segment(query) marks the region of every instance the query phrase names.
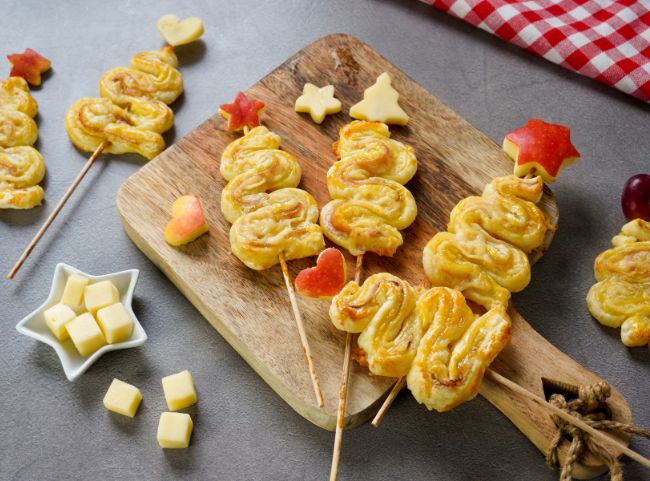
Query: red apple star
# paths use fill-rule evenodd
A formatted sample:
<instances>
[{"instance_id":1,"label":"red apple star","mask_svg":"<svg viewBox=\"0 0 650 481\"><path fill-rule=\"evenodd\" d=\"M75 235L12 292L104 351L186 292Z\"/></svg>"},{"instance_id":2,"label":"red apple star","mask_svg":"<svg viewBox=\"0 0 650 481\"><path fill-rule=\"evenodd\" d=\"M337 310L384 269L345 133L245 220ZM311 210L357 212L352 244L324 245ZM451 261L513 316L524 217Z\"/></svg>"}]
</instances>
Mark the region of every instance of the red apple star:
<instances>
[{"instance_id":1,"label":"red apple star","mask_svg":"<svg viewBox=\"0 0 650 481\"><path fill-rule=\"evenodd\" d=\"M10 76L24 78L30 85L39 86L41 83L41 74L51 68L51 61L28 47L23 54L11 54L6 57L12 65Z\"/></svg>"},{"instance_id":2,"label":"red apple star","mask_svg":"<svg viewBox=\"0 0 650 481\"><path fill-rule=\"evenodd\" d=\"M514 174L521 177L533 172L548 182L554 182L562 167L579 160L580 154L572 144L570 138L570 129L563 125L548 123L538 119L530 119L525 126L511 132L504 137L503 148L506 154L513 159L515 163Z\"/></svg>"},{"instance_id":3,"label":"red apple star","mask_svg":"<svg viewBox=\"0 0 650 481\"><path fill-rule=\"evenodd\" d=\"M329 299L339 293L346 283L347 275L346 263L343 255L340 250L333 248L327 248L318 255L316 266L302 270L296 277L295 282L296 291L301 295L306 297L322 299Z\"/></svg>"},{"instance_id":4,"label":"red apple star","mask_svg":"<svg viewBox=\"0 0 650 481\"><path fill-rule=\"evenodd\" d=\"M223 104L220 106L219 113L228 123L227 129L230 131L236 131L241 130L245 127L253 128L260 125L259 117L265 105L263 102L254 99L250 99L242 92L238 92L233 102L229 104Z\"/></svg>"}]
</instances>

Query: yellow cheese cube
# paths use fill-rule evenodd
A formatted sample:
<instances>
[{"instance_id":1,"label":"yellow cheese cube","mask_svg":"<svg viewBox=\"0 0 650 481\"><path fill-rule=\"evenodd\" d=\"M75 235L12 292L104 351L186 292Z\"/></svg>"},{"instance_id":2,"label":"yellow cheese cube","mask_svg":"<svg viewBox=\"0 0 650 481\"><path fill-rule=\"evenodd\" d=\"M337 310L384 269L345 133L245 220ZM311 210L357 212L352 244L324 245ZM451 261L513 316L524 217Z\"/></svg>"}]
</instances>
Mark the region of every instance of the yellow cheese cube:
<instances>
[{"instance_id":1,"label":"yellow cheese cube","mask_svg":"<svg viewBox=\"0 0 650 481\"><path fill-rule=\"evenodd\" d=\"M82 356L88 356L106 344L104 336L93 316L89 313L84 313L67 323L66 327L69 335L74 345Z\"/></svg>"},{"instance_id":2,"label":"yellow cheese cube","mask_svg":"<svg viewBox=\"0 0 650 481\"><path fill-rule=\"evenodd\" d=\"M119 302L110 306L97 310L97 321L108 343L111 344L121 342L126 340L132 335L134 324L132 318L124 307L122 303Z\"/></svg>"},{"instance_id":3,"label":"yellow cheese cube","mask_svg":"<svg viewBox=\"0 0 650 481\"><path fill-rule=\"evenodd\" d=\"M74 308L80 307L82 304L84 296L84 291L89 281L89 279L83 276L76 274L68 276L64 289L61 301L64 304Z\"/></svg>"},{"instance_id":4,"label":"yellow cheese cube","mask_svg":"<svg viewBox=\"0 0 650 481\"><path fill-rule=\"evenodd\" d=\"M60 341L66 341L69 337L68 333L66 329L66 324L75 318L76 316L75 312L67 305L59 303L53 306L43 312L46 324L54 336Z\"/></svg>"},{"instance_id":5,"label":"yellow cheese cube","mask_svg":"<svg viewBox=\"0 0 650 481\"><path fill-rule=\"evenodd\" d=\"M197 398L192 377L189 371L186 370L179 373L162 378L163 389L168 408L172 411L176 411L191 406L197 402Z\"/></svg>"},{"instance_id":6,"label":"yellow cheese cube","mask_svg":"<svg viewBox=\"0 0 650 481\"><path fill-rule=\"evenodd\" d=\"M135 415L142 400L142 395L138 388L130 384L124 382L118 379L114 379L109 387L103 400L104 406L109 410L119 414L133 418Z\"/></svg>"},{"instance_id":7,"label":"yellow cheese cube","mask_svg":"<svg viewBox=\"0 0 650 481\"><path fill-rule=\"evenodd\" d=\"M106 307L119 302L119 292L112 282L108 281L102 281L95 284L92 284L85 287L84 298L86 309L94 315L101 308Z\"/></svg>"},{"instance_id":8,"label":"yellow cheese cube","mask_svg":"<svg viewBox=\"0 0 650 481\"><path fill-rule=\"evenodd\" d=\"M163 412L161 415L157 432L157 439L161 447L170 449L179 448L188 448L193 428L193 423L190 415L185 413Z\"/></svg>"}]
</instances>

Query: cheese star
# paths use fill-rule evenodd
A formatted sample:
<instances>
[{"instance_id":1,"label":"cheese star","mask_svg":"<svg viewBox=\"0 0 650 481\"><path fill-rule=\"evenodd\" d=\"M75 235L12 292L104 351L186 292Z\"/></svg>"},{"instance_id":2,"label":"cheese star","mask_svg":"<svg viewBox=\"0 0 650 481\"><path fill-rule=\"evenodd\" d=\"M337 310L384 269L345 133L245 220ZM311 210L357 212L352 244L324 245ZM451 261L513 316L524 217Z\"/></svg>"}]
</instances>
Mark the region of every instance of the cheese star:
<instances>
[{"instance_id":1,"label":"cheese star","mask_svg":"<svg viewBox=\"0 0 650 481\"><path fill-rule=\"evenodd\" d=\"M326 115L341 112L341 102L334 97L334 89L333 85L327 85L321 88L310 83L306 83L303 88L303 94L295 101L295 112L309 113L313 121L318 124L322 123Z\"/></svg>"},{"instance_id":2,"label":"cheese star","mask_svg":"<svg viewBox=\"0 0 650 481\"><path fill-rule=\"evenodd\" d=\"M548 123L538 119L530 119L525 126L511 132L504 137L503 148L506 154L513 159L515 163L514 174L521 177L533 171L547 182L555 182L561 168L580 159L580 154L572 144L570 138L570 129L563 125Z\"/></svg>"},{"instance_id":3,"label":"cheese star","mask_svg":"<svg viewBox=\"0 0 650 481\"><path fill-rule=\"evenodd\" d=\"M32 85L37 86L41 85L41 74L51 68L51 61L28 47L23 54L10 54L7 57L12 66L10 77L22 77Z\"/></svg>"},{"instance_id":4,"label":"cheese star","mask_svg":"<svg viewBox=\"0 0 650 481\"><path fill-rule=\"evenodd\" d=\"M228 104L222 104L219 109L219 113L228 123L227 129L230 131L236 131L241 130L245 127L253 128L260 125L259 117L265 105L263 102L252 99L248 99L243 92L238 92L232 103Z\"/></svg>"},{"instance_id":5,"label":"cheese star","mask_svg":"<svg viewBox=\"0 0 650 481\"><path fill-rule=\"evenodd\" d=\"M391 85L391 79L388 73L384 72L377 78L376 83L365 90L363 100L351 107L350 112L350 116L356 119L371 121L377 121L390 124L406 125L409 119L408 115L400 106L398 102L399 94Z\"/></svg>"}]
</instances>

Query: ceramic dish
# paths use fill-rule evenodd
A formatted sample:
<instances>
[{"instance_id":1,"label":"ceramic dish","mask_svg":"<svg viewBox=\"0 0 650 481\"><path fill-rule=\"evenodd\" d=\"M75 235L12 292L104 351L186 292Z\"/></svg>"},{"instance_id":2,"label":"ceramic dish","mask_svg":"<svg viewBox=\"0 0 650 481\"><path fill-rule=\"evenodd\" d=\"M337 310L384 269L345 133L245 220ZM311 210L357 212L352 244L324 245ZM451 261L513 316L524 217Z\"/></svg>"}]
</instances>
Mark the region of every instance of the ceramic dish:
<instances>
[{"instance_id":1,"label":"ceramic dish","mask_svg":"<svg viewBox=\"0 0 650 481\"><path fill-rule=\"evenodd\" d=\"M64 263L59 263L56 267L49 296L43 304L19 322L16 327L19 333L26 335L51 346L57 353L67 378L71 381L75 380L106 352L140 346L147 340L147 335L132 310L132 297L139 274L138 270L134 269L98 276L90 275ZM88 357L81 356L76 349L71 340L61 342L57 340L46 325L43 315L44 311L55 304L61 299L67 278L73 274L80 274L90 279L91 283L107 280L111 281L116 286L120 293L120 300L134 321L133 333L127 341L103 346Z\"/></svg>"}]
</instances>

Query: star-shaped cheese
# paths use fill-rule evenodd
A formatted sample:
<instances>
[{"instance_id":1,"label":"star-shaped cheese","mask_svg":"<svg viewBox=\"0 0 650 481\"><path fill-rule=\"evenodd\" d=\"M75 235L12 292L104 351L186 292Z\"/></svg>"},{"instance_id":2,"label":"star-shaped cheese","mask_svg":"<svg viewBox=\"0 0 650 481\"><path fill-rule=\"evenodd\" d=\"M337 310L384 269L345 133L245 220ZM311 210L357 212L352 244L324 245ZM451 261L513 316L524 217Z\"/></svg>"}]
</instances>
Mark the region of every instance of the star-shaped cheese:
<instances>
[{"instance_id":1,"label":"star-shaped cheese","mask_svg":"<svg viewBox=\"0 0 650 481\"><path fill-rule=\"evenodd\" d=\"M365 90L363 100L351 107L350 112L350 116L356 119L371 121L377 121L389 124L406 125L409 119L408 115L400 106L398 102L399 98L399 94L391 85L391 79L388 73L384 72L377 78L376 83Z\"/></svg>"},{"instance_id":2,"label":"star-shaped cheese","mask_svg":"<svg viewBox=\"0 0 650 481\"><path fill-rule=\"evenodd\" d=\"M322 123L326 115L341 112L341 102L334 97L334 89L333 85L327 85L320 88L310 83L306 83L303 88L303 94L295 101L295 112L309 113L313 121L318 124Z\"/></svg>"},{"instance_id":3,"label":"star-shaped cheese","mask_svg":"<svg viewBox=\"0 0 650 481\"><path fill-rule=\"evenodd\" d=\"M10 54L7 57L12 66L10 77L22 77L32 85L37 86L41 85L41 74L51 68L51 61L28 47L23 54Z\"/></svg>"},{"instance_id":4,"label":"star-shaped cheese","mask_svg":"<svg viewBox=\"0 0 650 481\"><path fill-rule=\"evenodd\" d=\"M511 132L504 137L503 149L515 162L514 174L521 177L531 172L541 176L546 182L554 182L558 175L561 168L580 159L580 154L572 144L570 138L570 129L563 125L548 123L538 119L530 119L525 126Z\"/></svg>"},{"instance_id":5,"label":"star-shaped cheese","mask_svg":"<svg viewBox=\"0 0 650 481\"><path fill-rule=\"evenodd\" d=\"M245 127L253 128L260 125L259 117L265 105L263 102L254 99L250 99L242 92L238 92L232 103L228 104L222 104L219 109L220 114L228 123L227 129L230 131L236 131L241 130Z\"/></svg>"}]
</instances>

